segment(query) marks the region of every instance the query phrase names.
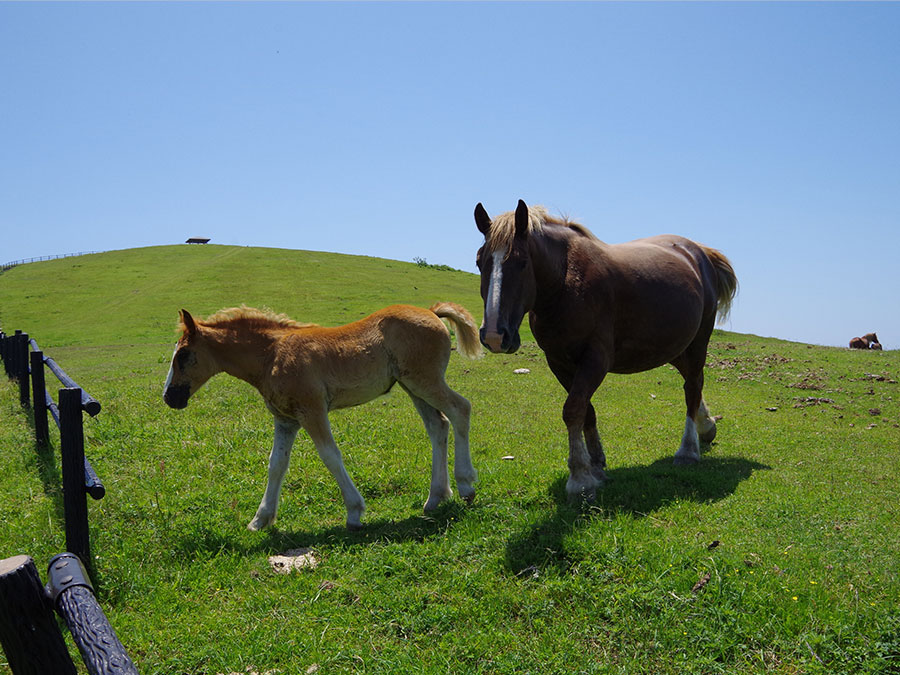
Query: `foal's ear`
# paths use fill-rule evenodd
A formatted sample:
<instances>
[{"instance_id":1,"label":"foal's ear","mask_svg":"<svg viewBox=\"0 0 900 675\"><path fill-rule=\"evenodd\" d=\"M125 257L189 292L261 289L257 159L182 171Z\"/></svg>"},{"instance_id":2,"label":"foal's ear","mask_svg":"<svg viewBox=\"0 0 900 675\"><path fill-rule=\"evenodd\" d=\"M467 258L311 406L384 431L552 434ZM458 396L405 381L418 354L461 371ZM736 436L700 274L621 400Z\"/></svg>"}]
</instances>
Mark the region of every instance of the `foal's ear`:
<instances>
[{"instance_id":1,"label":"foal's ear","mask_svg":"<svg viewBox=\"0 0 900 675\"><path fill-rule=\"evenodd\" d=\"M528 208L524 201L520 199L515 212L515 235L517 238L521 238L527 235L528 230L529 216Z\"/></svg>"},{"instance_id":2,"label":"foal's ear","mask_svg":"<svg viewBox=\"0 0 900 675\"><path fill-rule=\"evenodd\" d=\"M196 332L197 328L193 318L186 309L180 309L180 316L181 320L185 327L187 334L192 335Z\"/></svg>"},{"instance_id":3,"label":"foal's ear","mask_svg":"<svg viewBox=\"0 0 900 675\"><path fill-rule=\"evenodd\" d=\"M479 231L484 235L487 236L491 225L491 220L489 216L481 203L480 202L476 205L474 213L475 221Z\"/></svg>"}]
</instances>

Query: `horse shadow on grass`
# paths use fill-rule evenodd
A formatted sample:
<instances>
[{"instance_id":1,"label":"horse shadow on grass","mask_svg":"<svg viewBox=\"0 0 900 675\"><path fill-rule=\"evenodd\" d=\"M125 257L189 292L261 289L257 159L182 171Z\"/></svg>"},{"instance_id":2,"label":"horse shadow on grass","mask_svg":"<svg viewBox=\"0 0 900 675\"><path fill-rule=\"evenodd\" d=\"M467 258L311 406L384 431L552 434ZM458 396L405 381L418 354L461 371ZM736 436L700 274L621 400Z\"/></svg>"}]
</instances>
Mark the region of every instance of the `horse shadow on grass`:
<instances>
[{"instance_id":1,"label":"horse shadow on grass","mask_svg":"<svg viewBox=\"0 0 900 675\"><path fill-rule=\"evenodd\" d=\"M571 504L565 489L567 477L563 475L551 485L550 494L556 505L555 513L510 538L507 544L505 562L509 571L521 577L550 567L565 573L574 562L566 550L564 539L569 534L595 520L625 515L637 519L646 517L674 502L688 500L701 504L719 501L734 493L739 484L750 477L754 471L771 469L766 465L737 457L706 457L697 465L677 468L669 455L646 466L631 466L606 471L608 480L597 492L596 500L590 504Z\"/></svg>"},{"instance_id":2,"label":"horse shadow on grass","mask_svg":"<svg viewBox=\"0 0 900 675\"><path fill-rule=\"evenodd\" d=\"M442 503L436 510L426 515L420 514L399 520L381 519L366 520L361 530L350 530L343 525L315 529L283 530L276 525L265 530L262 537L248 543L244 532L238 530L224 531L202 528L178 534L173 543L176 550L189 557L208 555L223 551L233 552L242 555L271 554L280 553L291 548L325 546L351 546L412 541L421 542L445 534L474 507L465 505L457 499Z\"/></svg>"}]
</instances>

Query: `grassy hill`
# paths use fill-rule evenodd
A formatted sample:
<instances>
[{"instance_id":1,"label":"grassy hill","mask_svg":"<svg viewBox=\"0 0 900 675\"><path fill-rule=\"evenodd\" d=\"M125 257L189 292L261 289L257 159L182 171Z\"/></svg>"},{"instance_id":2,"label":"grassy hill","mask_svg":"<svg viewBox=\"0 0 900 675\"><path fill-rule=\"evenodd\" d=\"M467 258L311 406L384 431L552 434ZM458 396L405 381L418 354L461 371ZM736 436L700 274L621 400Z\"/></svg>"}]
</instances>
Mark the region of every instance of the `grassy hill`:
<instances>
[{"instance_id":1,"label":"grassy hill","mask_svg":"<svg viewBox=\"0 0 900 675\"><path fill-rule=\"evenodd\" d=\"M104 608L143 673L466 672L897 672L900 667L900 585L898 352L852 352L716 331L708 360L706 397L719 422L719 435L697 468L671 466L684 422L681 380L672 368L608 378L594 399L609 462L609 482L591 507L577 508L565 500L566 452L561 416L563 394L526 331L521 352L472 362L453 354L446 379L473 403L472 450L480 478L476 503L469 508L454 499L429 518L420 514L427 492L430 452L421 422L402 390L361 407L332 414L332 427L350 473L369 504L363 533L347 533L339 492L304 433L296 443L275 530L253 533L245 529L263 493L272 421L253 388L223 375L213 379L182 412L169 410L161 401L179 307L201 316L235 304L265 306L304 321L341 324L397 301L426 306L437 300L455 300L481 316L477 277L388 260L299 251L215 246L175 246L130 250L24 265L0 274L0 324L4 330L24 329L104 406L99 416L86 421L87 453L107 487L107 498L89 504L96 575ZM27 552L41 566L64 547L57 439L49 452L34 447L29 415L18 407L15 387L0 383L0 558ZM271 571L267 557L295 547L313 547L319 567L283 577Z\"/></svg>"}]
</instances>

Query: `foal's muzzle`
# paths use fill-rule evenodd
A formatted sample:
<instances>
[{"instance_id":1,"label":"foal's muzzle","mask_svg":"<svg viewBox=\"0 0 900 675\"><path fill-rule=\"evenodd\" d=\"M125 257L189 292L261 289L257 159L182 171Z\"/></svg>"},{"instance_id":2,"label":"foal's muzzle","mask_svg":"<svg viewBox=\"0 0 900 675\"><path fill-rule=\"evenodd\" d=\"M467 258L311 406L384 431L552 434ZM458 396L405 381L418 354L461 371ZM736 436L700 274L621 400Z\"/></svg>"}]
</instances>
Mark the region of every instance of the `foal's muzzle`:
<instances>
[{"instance_id":1,"label":"foal's muzzle","mask_svg":"<svg viewBox=\"0 0 900 675\"><path fill-rule=\"evenodd\" d=\"M487 330L483 326L480 330L480 341L487 349L494 353L505 353L510 354L516 352L520 345L520 337L518 331L511 331L501 328L496 332Z\"/></svg>"},{"instance_id":2,"label":"foal's muzzle","mask_svg":"<svg viewBox=\"0 0 900 675\"><path fill-rule=\"evenodd\" d=\"M187 407L188 401L190 394L190 388L186 385L171 386L166 389L163 397L166 404L173 409L182 409Z\"/></svg>"}]
</instances>

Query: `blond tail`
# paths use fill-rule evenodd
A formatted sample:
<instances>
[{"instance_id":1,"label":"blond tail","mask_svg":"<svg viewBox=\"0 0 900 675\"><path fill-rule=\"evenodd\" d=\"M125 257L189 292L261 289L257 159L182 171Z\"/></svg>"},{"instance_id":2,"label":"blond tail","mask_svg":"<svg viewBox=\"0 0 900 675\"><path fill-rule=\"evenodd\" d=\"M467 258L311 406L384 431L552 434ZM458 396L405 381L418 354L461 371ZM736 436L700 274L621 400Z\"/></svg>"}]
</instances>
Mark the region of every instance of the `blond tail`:
<instances>
[{"instance_id":1,"label":"blond tail","mask_svg":"<svg viewBox=\"0 0 900 675\"><path fill-rule=\"evenodd\" d=\"M717 280L718 319L720 323L726 320L730 311L732 303L738 289L738 283L736 275L728 258L718 250L703 246L703 250L716 270Z\"/></svg>"},{"instance_id":2,"label":"blond tail","mask_svg":"<svg viewBox=\"0 0 900 675\"><path fill-rule=\"evenodd\" d=\"M440 302L433 305L429 310L439 317L447 319L452 323L457 337L458 349L465 356L472 359L480 358L483 354L475 321L471 314L463 306L450 302Z\"/></svg>"}]
</instances>

